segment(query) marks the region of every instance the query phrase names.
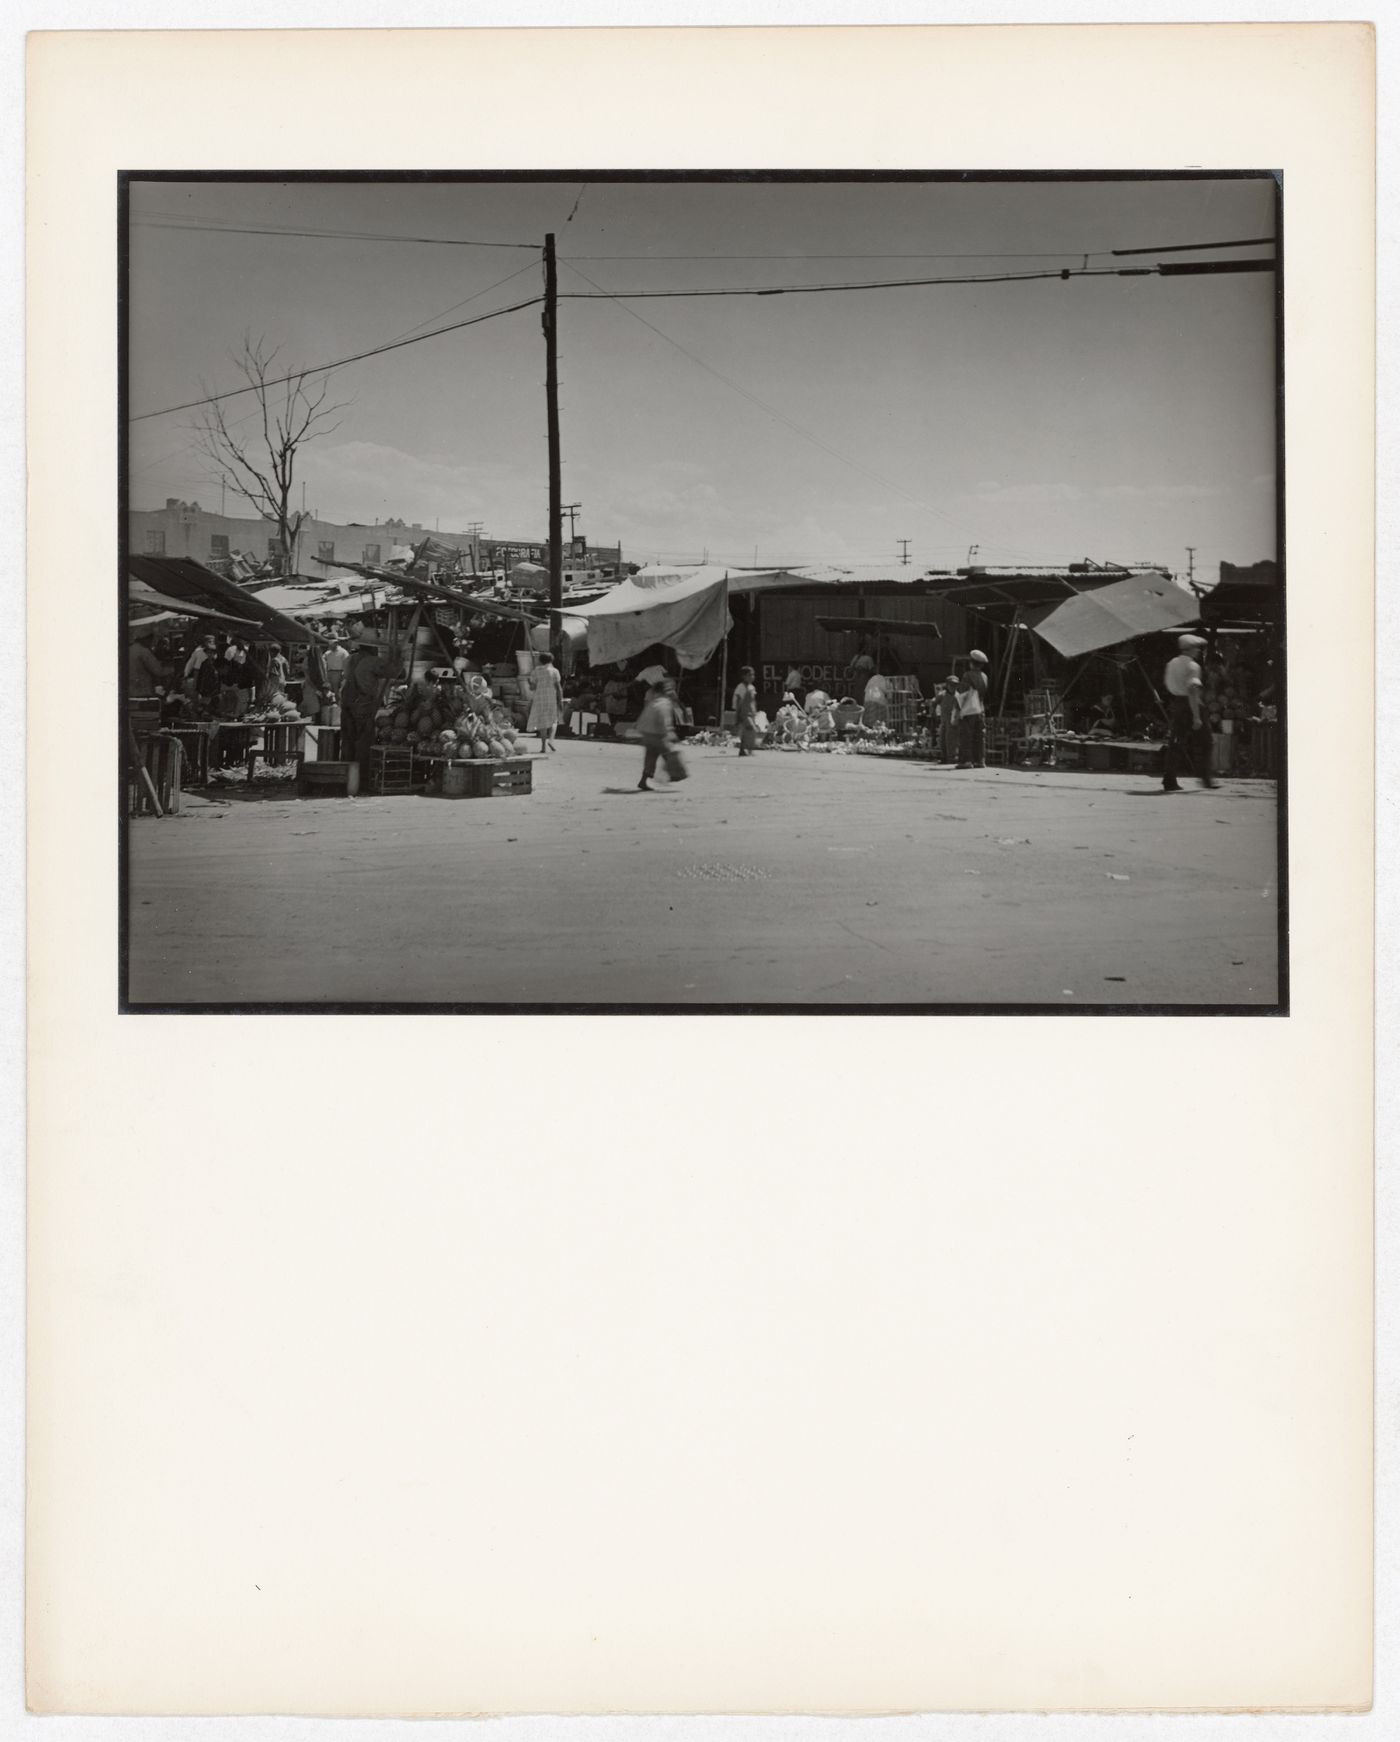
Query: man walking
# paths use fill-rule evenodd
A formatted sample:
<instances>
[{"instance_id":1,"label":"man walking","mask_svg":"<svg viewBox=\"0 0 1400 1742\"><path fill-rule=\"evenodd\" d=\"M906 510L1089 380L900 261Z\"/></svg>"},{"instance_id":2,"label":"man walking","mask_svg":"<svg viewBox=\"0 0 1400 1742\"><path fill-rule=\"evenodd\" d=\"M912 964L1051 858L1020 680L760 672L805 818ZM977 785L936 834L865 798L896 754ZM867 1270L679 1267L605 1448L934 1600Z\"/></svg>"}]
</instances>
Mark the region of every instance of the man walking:
<instances>
[{"instance_id":1,"label":"man walking","mask_svg":"<svg viewBox=\"0 0 1400 1742\"><path fill-rule=\"evenodd\" d=\"M964 673L958 694L958 768L985 768L985 721L988 680L986 674L987 656L981 650L973 649L968 656L969 663Z\"/></svg>"},{"instance_id":2,"label":"man walking","mask_svg":"<svg viewBox=\"0 0 1400 1742\"><path fill-rule=\"evenodd\" d=\"M1208 789L1216 785L1211 768L1212 743L1202 706L1203 678L1198 656L1207 644L1201 636L1183 633L1178 639L1178 653L1166 666L1164 681L1168 696L1169 726L1163 764L1163 791L1180 792L1178 773L1184 760Z\"/></svg>"}]
</instances>

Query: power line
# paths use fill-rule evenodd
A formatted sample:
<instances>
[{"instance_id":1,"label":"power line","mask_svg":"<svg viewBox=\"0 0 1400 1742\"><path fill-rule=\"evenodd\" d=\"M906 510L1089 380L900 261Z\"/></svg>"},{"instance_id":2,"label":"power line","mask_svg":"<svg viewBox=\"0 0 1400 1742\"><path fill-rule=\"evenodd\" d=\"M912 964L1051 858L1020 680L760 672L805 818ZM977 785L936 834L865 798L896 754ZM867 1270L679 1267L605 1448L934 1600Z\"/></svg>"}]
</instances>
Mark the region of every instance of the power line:
<instances>
[{"instance_id":1,"label":"power line","mask_svg":"<svg viewBox=\"0 0 1400 1742\"><path fill-rule=\"evenodd\" d=\"M194 408L276 385L322 373L487 321L539 304L543 297L534 297L510 306L408 338L381 345L351 356L293 371L285 375L212 395L207 395L192 401L131 417L128 421L133 423L171 414L177 411Z\"/></svg>"},{"instance_id":2,"label":"power line","mask_svg":"<svg viewBox=\"0 0 1400 1742\"><path fill-rule=\"evenodd\" d=\"M273 236L326 240L356 240L441 246L528 250L540 253L539 243L363 232L358 231L265 226L248 226L204 223L173 218L132 219L133 227L180 230L204 233Z\"/></svg>"},{"instance_id":3,"label":"power line","mask_svg":"<svg viewBox=\"0 0 1400 1742\"><path fill-rule=\"evenodd\" d=\"M1071 248L1051 251L991 251L828 253L740 254L718 253L696 254L634 254L559 256L560 262L579 261L603 263L627 260L646 261L738 261L779 260L794 264L804 260L878 260L889 259L928 260L951 259L1080 259L1107 256L1114 250Z\"/></svg>"},{"instance_id":4,"label":"power line","mask_svg":"<svg viewBox=\"0 0 1400 1742\"><path fill-rule=\"evenodd\" d=\"M526 272L531 271L536 264L532 261L463 300L425 319L395 336L393 343L417 333L432 322L443 319L460 308L467 306ZM131 475L143 473L179 457L189 449L192 444L186 443L181 449L131 468ZM230 420L228 427L232 429L252 420L259 413L255 410L242 417Z\"/></svg>"},{"instance_id":5,"label":"power line","mask_svg":"<svg viewBox=\"0 0 1400 1742\"><path fill-rule=\"evenodd\" d=\"M1230 241L1218 241L1193 244L1177 244L1148 248L1114 249L1109 252L1116 256L1124 256L1189 251L1199 251L1237 247L1275 245L1275 237L1267 237Z\"/></svg>"},{"instance_id":6,"label":"power line","mask_svg":"<svg viewBox=\"0 0 1400 1742\"><path fill-rule=\"evenodd\" d=\"M898 485L830 446L750 391L728 377L660 329L636 311L595 285L601 298L616 302L618 306L694 363L797 434L840 462L855 470L956 530L960 530L959 523L915 497ZM575 266L570 270L590 284L595 283Z\"/></svg>"},{"instance_id":7,"label":"power line","mask_svg":"<svg viewBox=\"0 0 1400 1742\"><path fill-rule=\"evenodd\" d=\"M897 288L1032 282L1091 277L1160 276L1274 270L1273 260L1250 260L1165 264L1132 268L1067 268L1020 273L1008 273L764 287L742 287L663 290L573 292L561 293L561 300L588 300L607 297L612 300L679 299L797 295Z\"/></svg>"}]
</instances>

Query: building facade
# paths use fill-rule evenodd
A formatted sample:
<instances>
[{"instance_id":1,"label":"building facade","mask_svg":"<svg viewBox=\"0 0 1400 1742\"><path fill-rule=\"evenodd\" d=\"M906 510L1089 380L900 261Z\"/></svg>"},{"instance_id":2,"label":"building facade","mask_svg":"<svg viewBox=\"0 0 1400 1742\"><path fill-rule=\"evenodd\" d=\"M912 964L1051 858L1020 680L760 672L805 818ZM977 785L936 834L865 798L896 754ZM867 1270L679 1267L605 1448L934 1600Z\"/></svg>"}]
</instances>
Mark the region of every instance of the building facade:
<instances>
[{"instance_id":1,"label":"building facade","mask_svg":"<svg viewBox=\"0 0 1400 1742\"><path fill-rule=\"evenodd\" d=\"M387 564L396 547L420 545L425 538L465 554L473 572L506 575L520 562L548 566L548 542L484 537L477 533L440 531L395 518L369 523L335 523L313 515L303 522L291 566L293 572L316 576L326 564ZM274 524L257 517L229 516L172 497L162 509L131 510L128 515L128 545L133 554L187 558L206 565L228 561L238 552L258 563L277 560L280 550ZM563 556L565 586L607 584L624 577L621 546L595 546L581 535L565 541Z\"/></svg>"},{"instance_id":2,"label":"building facade","mask_svg":"<svg viewBox=\"0 0 1400 1742\"><path fill-rule=\"evenodd\" d=\"M280 550L274 524L259 518L227 516L202 508L199 503L168 499L163 509L128 512L128 545L133 554L187 558L206 565L228 560L236 551L258 562L276 561ZM434 531L396 518L370 524L332 522L313 516L303 522L292 564L293 572L313 575L323 572L323 564L388 562L395 547L420 544L425 538L470 554L475 563L478 541L475 534Z\"/></svg>"},{"instance_id":3,"label":"building facade","mask_svg":"<svg viewBox=\"0 0 1400 1742\"><path fill-rule=\"evenodd\" d=\"M606 584L625 578L621 546L592 546L584 535L577 535L565 540L562 554L563 582L566 587ZM481 537L479 542L481 570L508 577L512 569L523 563L546 567L549 559L548 542Z\"/></svg>"}]
</instances>

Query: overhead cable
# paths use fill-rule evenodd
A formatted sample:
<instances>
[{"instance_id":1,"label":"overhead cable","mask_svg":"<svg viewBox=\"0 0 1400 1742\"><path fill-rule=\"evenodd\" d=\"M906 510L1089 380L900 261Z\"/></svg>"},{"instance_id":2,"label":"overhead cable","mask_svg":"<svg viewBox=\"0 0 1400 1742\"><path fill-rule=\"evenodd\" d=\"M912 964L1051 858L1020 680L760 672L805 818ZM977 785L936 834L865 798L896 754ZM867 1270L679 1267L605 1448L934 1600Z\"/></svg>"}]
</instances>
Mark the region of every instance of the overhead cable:
<instances>
[{"instance_id":1,"label":"overhead cable","mask_svg":"<svg viewBox=\"0 0 1400 1742\"><path fill-rule=\"evenodd\" d=\"M520 249L541 253L539 242L524 242L379 233L342 230L247 226L203 223L172 218L137 218L132 220L133 227L181 230L206 233L289 237L302 239L349 240L495 249Z\"/></svg>"},{"instance_id":2,"label":"overhead cable","mask_svg":"<svg viewBox=\"0 0 1400 1742\"><path fill-rule=\"evenodd\" d=\"M1275 237L1266 237L1231 241L1219 241L1199 243L1166 245L1148 248L1116 249L1109 251L1116 256L1124 256L1188 251L1190 252L1237 247L1275 245Z\"/></svg>"},{"instance_id":3,"label":"overhead cable","mask_svg":"<svg viewBox=\"0 0 1400 1742\"><path fill-rule=\"evenodd\" d=\"M132 423L170 414L319 374L484 322L539 304L544 300L541 295L519 303L421 334L384 344L350 356L292 371L284 375L215 394L207 395L182 404L132 416L128 421Z\"/></svg>"},{"instance_id":4,"label":"overhead cable","mask_svg":"<svg viewBox=\"0 0 1400 1742\"><path fill-rule=\"evenodd\" d=\"M836 449L743 386L720 371L605 290L575 266L570 269L587 282L594 285L601 299L618 302L618 306L694 363L798 435L843 464L881 486L902 497L912 505L961 533L966 529L948 516L862 463Z\"/></svg>"},{"instance_id":5,"label":"overhead cable","mask_svg":"<svg viewBox=\"0 0 1400 1742\"><path fill-rule=\"evenodd\" d=\"M1171 275L1175 274L1274 270L1273 260L1184 263L1126 268L1067 268L1019 273L990 274L763 287L739 287L663 290L560 292L560 300L620 299L624 300L783 296L885 289L1031 282L1085 278Z\"/></svg>"}]
</instances>

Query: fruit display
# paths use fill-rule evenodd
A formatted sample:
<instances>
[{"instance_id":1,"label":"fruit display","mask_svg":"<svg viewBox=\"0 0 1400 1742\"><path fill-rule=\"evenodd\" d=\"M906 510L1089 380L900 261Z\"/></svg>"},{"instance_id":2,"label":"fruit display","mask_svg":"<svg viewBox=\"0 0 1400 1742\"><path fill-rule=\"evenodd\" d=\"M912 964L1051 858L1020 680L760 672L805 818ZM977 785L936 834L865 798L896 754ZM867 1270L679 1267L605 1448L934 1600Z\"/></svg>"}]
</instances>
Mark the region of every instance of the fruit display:
<instances>
[{"instance_id":1,"label":"fruit display","mask_svg":"<svg viewBox=\"0 0 1400 1742\"><path fill-rule=\"evenodd\" d=\"M248 722L271 724L298 721L301 717L299 708L282 692L278 691L265 702L250 709L242 718Z\"/></svg>"},{"instance_id":2,"label":"fruit display","mask_svg":"<svg viewBox=\"0 0 1400 1742\"><path fill-rule=\"evenodd\" d=\"M504 708L492 698L488 685L469 677L465 683L441 681L420 683L393 697L376 714L376 741L384 745L407 748L422 756L450 760L500 760L528 755L527 745Z\"/></svg>"}]
</instances>

